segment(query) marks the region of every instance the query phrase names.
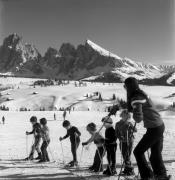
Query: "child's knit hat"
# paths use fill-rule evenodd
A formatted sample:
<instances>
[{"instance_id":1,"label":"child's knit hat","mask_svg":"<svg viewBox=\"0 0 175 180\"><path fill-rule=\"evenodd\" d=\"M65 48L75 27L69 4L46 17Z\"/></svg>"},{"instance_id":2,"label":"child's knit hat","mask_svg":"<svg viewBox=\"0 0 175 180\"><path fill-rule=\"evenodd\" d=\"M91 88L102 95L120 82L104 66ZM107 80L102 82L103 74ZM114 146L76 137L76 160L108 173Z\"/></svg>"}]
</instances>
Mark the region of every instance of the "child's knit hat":
<instances>
[{"instance_id":1,"label":"child's knit hat","mask_svg":"<svg viewBox=\"0 0 175 180\"><path fill-rule=\"evenodd\" d=\"M32 116L30 119L30 122L37 122L37 117L36 116Z\"/></svg>"},{"instance_id":2,"label":"child's knit hat","mask_svg":"<svg viewBox=\"0 0 175 180\"><path fill-rule=\"evenodd\" d=\"M92 131L96 131L96 123L95 125L92 121L92 123L89 123L86 127L86 129Z\"/></svg>"},{"instance_id":3,"label":"child's knit hat","mask_svg":"<svg viewBox=\"0 0 175 180\"><path fill-rule=\"evenodd\" d=\"M107 123L112 124L113 122L113 120L108 116L107 116L103 118L102 121L103 123Z\"/></svg>"}]
</instances>

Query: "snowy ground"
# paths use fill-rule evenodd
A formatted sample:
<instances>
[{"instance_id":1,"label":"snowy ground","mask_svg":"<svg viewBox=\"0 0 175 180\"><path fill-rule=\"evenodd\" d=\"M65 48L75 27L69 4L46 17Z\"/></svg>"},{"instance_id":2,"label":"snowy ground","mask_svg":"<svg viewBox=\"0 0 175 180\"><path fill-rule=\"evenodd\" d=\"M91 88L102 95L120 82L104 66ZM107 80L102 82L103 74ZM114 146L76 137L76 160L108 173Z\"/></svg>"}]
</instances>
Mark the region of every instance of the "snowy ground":
<instances>
[{"instance_id":1,"label":"snowy ground","mask_svg":"<svg viewBox=\"0 0 175 180\"><path fill-rule=\"evenodd\" d=\"M82 169L92 164L95 150L95 145L91 144L88 149L84 149L80 164L80 170L72 170L68 171L64 169L62 169L63 157L61 149L61 145L58 139L66 133L65 129L62 126L62 112L56 112L57 118L56 122L53 119L53 112L6 112L2 114L6 116L6 121L5 125L0 124L0 139L1 143L0 154L1 161L0 162L0 179L6 179L4 178L15 179L38 179L36 178L45 179L78 179L83 177L87 179L96 179L101 176L85 173ZM24 162L19 160L26 157L30 149L30 146L33 140L33 136L32 135L28 137L28 146L26 143L26 139L25 130L31 130L31 124L29 123L29 119L32 115L36 115L38 118L45 117L48 119L48 125L50 129L51 138L51 142L48 150L51 160L56 162L41 164L29 162ZM173 173L174 168L175 156L174 147L175 149L175 140L174 142L175 134L174 128L175 124L174 119L175 116L169 116L165 115L164 119L166 127L163 156L169 171ZM98 112L94 112L74 111L67 115L67 119L69 119L73 125L76 125L82 133L81 140L82 141L86 140L89 136L88 132L86 130L86 125L90 122L95 122L100 128L101 124L101 118L106 115L106 113ZM70 146L69 139L62 142L64 154L64 161L69 162L72 158L70 151ZM144 130L140 123L138 126L138 133L136 134L136 138L135 142L136 144L144 132ZM121 158L119 148L117 151L117 164L119 168L121 163ZM78 158L80 162L82 146L80 145L78 152ZM114 122L118 121L120 117L116 116L117 117L113 117ZM132 155L132 159L135 164L135 158ZM106 158L105 156L104 164L106 164ZM100 179L106 179L101 177ZM104 128L102 132L104 133ZM137 169L134 170L137 172Z\"/></svg>"},{"instance_id":2,"label":"snowy ground","mask_svg":"<svg viewBox=\"0 0 175 180\"><path fill-rule=\"evenodd\" d=\"M61 86L54 86L44 87L36 86L34 89L31 85L32 80L27 82L25 81L17 84L14 89L11 89L1 92L1 96L0 101L1 105L5 105L7 107L12 111L19 111L20 108L25 108L37 111L41 108L45 108L45 110L53 110L58 109L61 107L68 107L70 106L75 108L75 110L82 111L87 111L88 109L91 111L104 111L107 106L115 103L116 102L111 100L113 94L120 98L125 99L126 93L123 87L123 84L119 83L115 84L107 84L103 85L102 83L88 83L87 87L75 87L73 81L69 85ZM171 95L175 92L175 87L154 86L148 87L150 86L141 86L149 95L156 103L157 108L161 109L165 108L170 105L175 101L175 97L167 97ZM90 95L97 91L101 93L103 100L103 102L98 101L97 98L98 97L86 98L85 95Z\"/></svg>"},{"instance_id":3,"label":"snowy ground","mask_svg":"<svg viewBox=\"0 0 175 180\"><path fill-rule=\"evenodd\" d=\"M2 95L1 100L8 97L14 99L10 101L0 101L3 104L9 107L11 111L0 111L0 120L4 114L6 121L5 125L0 124L0 140L1 144L0 149L0 179L61 179L66 180L73 179L105 179L103 180L111 179L109 180L116 179L116 177L106 178L96 174L88 173L83 169L92 164L95 150L95 145L91 144L88 148L84 148L79 169L66 170L62 168L63 166L63 156L59 139L59 137L65 135L66 131L62 126L63 119L62 117L63 111L35 111L19 112L19 108L24 107L33 110L37 110L41 107L44 107L49 110L53 110L56 106L57 110L61 107L74 107L76 111L71 111L71 113L67 115L67 119L82 132L81 141L87 140L90 136L86 130L86 125L90 122L95 122L98 126L99 129L101 125L101 118L108 114L104 111L107 106L116 102L111 100L113 93L118 97L125 99L126 94L122 84L106 84L104 85L96 83L94 84L88 83L87 87L75 87L73 81L70 85L62 86L39 87L33 88L30 85L34 79L18 79L18 82L13 79L8 79L7 84L14 85L15 83L15 88L1 92ZM36 115L38 119L44 117L48 118L48 125L50 129L51 141L48 151L52 162L50 163L41 164L30 162L19 161L26 157L30 150L33 139L32 135L26 139L25 132L31 130L32 128L29 120L32 115ZM166 128L164 144L163 157L167 168L170 174L174 174L175 166L175 140L174 142L175 134L175 113L172 111L162 111L161 113L165 122ZM157 108L162 109L167 107L175 101L174 97L170 98L165 98L174 93L175 89L174 87L146 86L141 87L149 94L156 104ZM62 142L64 154L64 161L69 162L72 158L70 150L70 144L69 139ZM104 101L100 102L95 97L85 98L86 94L92 94L97 91L101 92ZM143 129L142 124L138 124L138 132L136 135L135 145L142 136L145 130ZM117 167L119 168L121 164L121 157L119 149L117 151ZM80 145L78 152L78 158L80 162L82 146ZM115 124L119 119L119 112L116 117L112 117ZM0 79L1 84L5 84L5 80ZM135 165L135 158L132 155L132 160ZM57 120L53 121L55 112ZM104 164L108 163L104 157ZM137 174L137 167L135 166L135 171ZM33 92L38 92L38 94L33 94ZM104 134L104 129L102 131Z\"/></svg>"}]
</instances>

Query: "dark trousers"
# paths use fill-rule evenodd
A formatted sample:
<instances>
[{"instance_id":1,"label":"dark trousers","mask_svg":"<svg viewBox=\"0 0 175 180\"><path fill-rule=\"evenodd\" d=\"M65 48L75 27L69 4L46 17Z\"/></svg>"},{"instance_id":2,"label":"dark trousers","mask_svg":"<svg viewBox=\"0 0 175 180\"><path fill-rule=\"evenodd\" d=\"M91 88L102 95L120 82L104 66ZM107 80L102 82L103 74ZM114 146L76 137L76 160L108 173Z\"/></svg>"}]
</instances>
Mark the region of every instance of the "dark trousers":
<instances>
[{"instance_id":1,"label":"dark trousers","mask_svg":"<svg viewBox=\"0 0 175 180\"><path fill-rule=\"evenodd\" d=\"M133 169L132 166L131 160L130 158L133 146L133 140L129 141L131 142L120 142L120 148L124 162L125 166L125 170L128 171Z\"/></svg>"},{"instance_id":2,"label":"dark trousers","mask_svg":"<svg viewBox=\"0 0 175 180\"><path fill-rule=\"evenodd\" d=\"M80 140L78 139L77 138L76 142L71 142L71 150L73 157L73 161L76 162L77 162L77 153L76 153L80 143Z\"/></svg>"},{"instance_id":3,"label":"dark trousers","mask_svg":"<svg viewBox=\"0 0 175 180\"><path fill-rule=\"evenodd\" d=\"M108 164L108 165L111 169L115 169L116 167L116 154L117 144L111 144L109 145L104 146L106 147L107 156Z\"/></svg>"},{"instance_id":4,"label":"dark trousers","mask_svg":"<svg viewBox=\"0 0 175 180\"><path fill-rule=\"evenodd\" d=\"M43 141L41 148L42 156L42 160L45 161L49 161L49 156L48 155L47 148L50 142L50 140L48 141Z\"/></svg>"},{"instance_id":5,"label":"dark trousers","mask_svg":"<svg viewBox=\"0 0 175 180\"><path fill-rule=\"evenodd\" d=\"M97 147L97 149L95 153L93 165L92 166L95 171L99 171L103 169L103 158L105 154L105 149L102 145L102 147Z\"/></svg>"},{"instance_id":6,"label":"dark trousers","mask_svg":"<svg viewBox=\"0 0 175 180\"><path fill-rule=\"evenodd\" d=\"M145 178L152 177L154 172L154 175L162 176L166 176L166 169L163 162L162 158L163 142L163 133L165 128L164 124L160 126L155 128L149 128L146 133L139 142L134 150L134 154L136 159L141 178ZM151 150L150 161L152 168L152 169L149 167L144 154L150 147Z\"/></svg>"},{"instance_id":7,"label":"dark trousers","mask_svg":"<svg viewBox=\"0 0 175 180\"><path fill-rule=\"evenodd\" d=\"M41 152L40 149L40 144L41 138L39 137L35 137L34 140L34 142L31 148L30 156L34 157L33 156L35 151L36 150L38 154Z\"/></svg>"}]
</instances>

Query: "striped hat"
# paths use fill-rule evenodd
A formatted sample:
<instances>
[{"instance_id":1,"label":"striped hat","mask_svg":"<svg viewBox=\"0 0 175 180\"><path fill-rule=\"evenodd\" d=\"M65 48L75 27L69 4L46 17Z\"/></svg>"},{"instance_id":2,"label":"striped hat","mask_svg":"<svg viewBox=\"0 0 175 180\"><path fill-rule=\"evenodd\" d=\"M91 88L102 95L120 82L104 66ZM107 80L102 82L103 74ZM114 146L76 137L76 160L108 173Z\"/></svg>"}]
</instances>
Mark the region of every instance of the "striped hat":
<instances>
[{"instance_id":1,"label":"striped hat","mask_svg":"<svg viewBox=\"0 0 175 180\"><path fill-rule=\"evenodd\" d=\"M106 123L113 124L113 120L108 116L107 116L103 118L102 121L104 123Z\"/></svg>"}]
</instances>

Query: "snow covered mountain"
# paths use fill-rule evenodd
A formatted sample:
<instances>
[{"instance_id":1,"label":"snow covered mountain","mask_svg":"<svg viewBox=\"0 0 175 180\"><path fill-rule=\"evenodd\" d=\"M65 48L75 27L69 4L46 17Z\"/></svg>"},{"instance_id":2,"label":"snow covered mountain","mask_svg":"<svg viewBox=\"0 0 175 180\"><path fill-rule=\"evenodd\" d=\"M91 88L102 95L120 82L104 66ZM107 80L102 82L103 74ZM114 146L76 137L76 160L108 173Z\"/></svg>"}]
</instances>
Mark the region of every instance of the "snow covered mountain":
<instances>
[{"instance_id":1,"label":"snow covered mountain","mask_svg":"<svg viewBox=\"0 0 175 180\"><path fill-rule=\"evenodd\" d=\"M151 80L156 79L154 82L158 82L157 79L164 77L163 84L174 84L174 79L175 75L171 72L175 72L175 66L169 66L161 65L158 66L146 63L137 62L126 57L123 58L103 48L90 40L86 40L85 44L81 44L76 47L69 43L63 43L59 50L52 48L48 48L43 58L34 45L29 44L23 42L22 38L16 34L12 34L5 39L2 46L0 46L0 73L8 73L19 76L31 77L41 77L54 78L71 79L75 80L80 79L97 81L118 82L123 81L126 77L131 76L135 77L143 82L151 82ZM165 81L165 77L167 78ZM160 83L161 80L158 81Z\"/></svg>"},{"instance_id":2,"label":"snow covered mountain","mask_svg":"<svg viewBox=\"0 0 175 180\"><path fill-rule=\"evenodd\" d=\"M107 81L107 82L111 81L113 82L123 80L127 77L129 76L133 76L140 80L141 82L149 84L148 82L153 82L155 83L154 84L165 85L169 85L174 84L175 74L175 66L161 65L156 65L158 66L148 63L143 63L134 61L126 57L122 58L108 51L89 40L87 40L87 42L93 49L101 54L101 55L113 58L115 59L115 66L110 72L104 73L98 76L86 78L88 80L103 81ZM161 80L164 79L164 81ZM153 83L149 83L152 84L153 84Z\"/></svg>"}]
</instances>

